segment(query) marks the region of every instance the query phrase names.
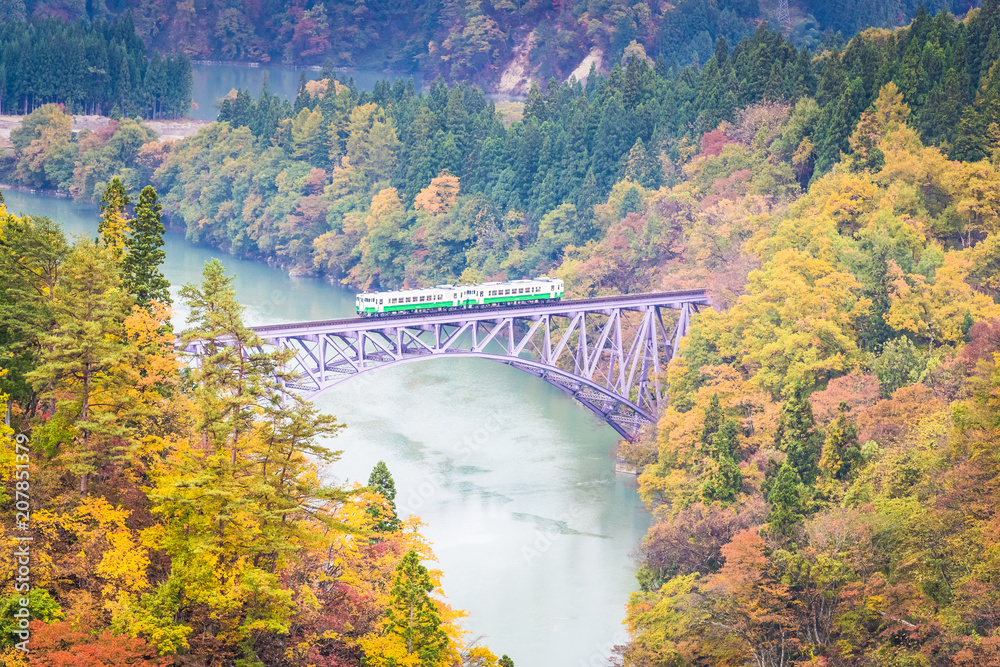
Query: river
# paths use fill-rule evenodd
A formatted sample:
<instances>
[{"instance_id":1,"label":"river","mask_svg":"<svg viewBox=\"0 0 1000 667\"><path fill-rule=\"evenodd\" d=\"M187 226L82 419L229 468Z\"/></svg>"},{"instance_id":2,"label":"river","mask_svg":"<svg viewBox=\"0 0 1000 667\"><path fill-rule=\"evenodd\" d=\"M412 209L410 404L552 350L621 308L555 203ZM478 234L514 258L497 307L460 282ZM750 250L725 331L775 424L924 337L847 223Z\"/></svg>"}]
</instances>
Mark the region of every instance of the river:
<instances>
[{"instance_id":1,"label":"river","mask_svg":"<svg viewBox=\"0 0 1000 667\"><path fill-rule=\"evenodd\" d=\"M271 92L294 103L301 73L305 72L307 80L319 79L322 73L318 68L286 67L278 65L265 65L193 63L192 67L193 85L193 104L190 117L199 120L215 120L219 115L214 103L233 89L248 89L255 98L259 93L266 73ZM344 84L352 77L359 89L371 91L377 81L385 79L393 80L397 78L405 81L412 78L418 91L424 83L420 73L399 73L360 69L341 69L335 71L336 78Z\"/></svg>"},{"instance_id":2,"label":"river","mask_svg":"<svg viewBox=\"0 0 1000 667\"><path fill-rule=\"evenodd\" d=\"M518 667L602 665L612 643L621 643L625 601L635 586L632 554L649 525L634 487L634 477L615 474L611 451L617 439L613 430L555 388L507 366L471 359L445 359L399 366L363 376L321 395L315 403L347 424L347 429L329 444L345 453L327 473L336 483L365 483L376 461L384 460L395 478L399 513L420 515L444 574L442 585L450 604L471 612L466 624L497 654L507 653ZM292 278L278 269L189 244L179 234L167 234L165 271L175 297L181 283L198 281L205 261L218 256L232 276L249 325L353 316L353 293L316 279ZM96 235L96 206L10 190L4 193L9 211L51 216L69 233Z\"/></svg>"}]
</instances>

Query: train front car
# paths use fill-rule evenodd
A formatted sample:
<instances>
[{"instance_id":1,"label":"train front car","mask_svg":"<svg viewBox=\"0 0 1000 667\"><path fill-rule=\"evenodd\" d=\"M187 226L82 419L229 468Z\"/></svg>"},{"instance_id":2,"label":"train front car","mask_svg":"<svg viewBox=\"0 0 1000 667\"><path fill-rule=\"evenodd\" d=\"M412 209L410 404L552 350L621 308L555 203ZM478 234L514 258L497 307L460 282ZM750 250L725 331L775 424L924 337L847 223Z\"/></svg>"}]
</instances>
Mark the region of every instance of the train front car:
<instances>
[{"instance_id":1,"label":"train front car","mask_svg":"<svg viewBox=\"0 0 1000 667\"><path fill-rule=\"evenodd\" d=\"M552 279L547 279L552 281L553 292L552 293L552 298L555 300L561 300L564 294L564 284L563 280L556 278Z\"/></svg>"},{"instance_id":2,"label":"train front car","mask_svg":"<svg viewBox=\"0 0 1000 667\"><path fill-rule=\"evenodd\" d=\"M378 293L372 293L365 292L356 295L356 312L361 317L369 317L377 315L379 308L378 302L379 298Z\"/></svg>"}]
</instances>

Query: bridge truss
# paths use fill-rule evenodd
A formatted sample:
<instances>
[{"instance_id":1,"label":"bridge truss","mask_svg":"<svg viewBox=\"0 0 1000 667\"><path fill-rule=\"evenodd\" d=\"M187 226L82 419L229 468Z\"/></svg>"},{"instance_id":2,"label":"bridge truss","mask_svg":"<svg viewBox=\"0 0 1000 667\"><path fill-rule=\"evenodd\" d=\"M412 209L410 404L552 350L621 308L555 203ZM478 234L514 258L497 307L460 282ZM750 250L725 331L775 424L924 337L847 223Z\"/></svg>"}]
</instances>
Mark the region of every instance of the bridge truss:
<instances>
[{"instance_id":1,"label":"bridge truss","mask_svg":"<svg viewBox=\"0 0 1000 667\"><path fill-rule=\"evenodd\" d=\"M523 305L515 307L261 326L253 328L267 347L292 350L294 354L288 368L298 379L285 387L314 396L365 373L403 363L436 358L475 357L505 364L540 378L576 399L627 439L634 439L643 424L653 423L665 405L664 371L668 362L676 355L680 339L687 333L691 315L709 303L703 290L620 296ZM199 353L197 343L188 350Z\"/></svg>"}]
</instances>

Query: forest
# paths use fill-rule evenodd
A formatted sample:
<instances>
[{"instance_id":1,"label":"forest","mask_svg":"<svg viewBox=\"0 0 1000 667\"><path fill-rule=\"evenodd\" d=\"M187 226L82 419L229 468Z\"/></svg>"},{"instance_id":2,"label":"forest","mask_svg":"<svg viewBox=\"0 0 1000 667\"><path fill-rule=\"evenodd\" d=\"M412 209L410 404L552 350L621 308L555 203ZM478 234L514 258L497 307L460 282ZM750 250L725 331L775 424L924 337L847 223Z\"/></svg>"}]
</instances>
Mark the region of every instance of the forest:
<instances>
[{"instance_id":1,"label":"forest","mask_svg":"<svg viewBox=\"0 0 1000 667\"><path fill-rule=\"evenodd\" d=\"M302 403L296 421L232 382L266 383L267 374L244 377L219 350L219 371L180 369L149 262L124 261L151 248L113 230L147 228L140 193L132 227L115 216L123 197L152 184L166 220L198 242L366 289L555 274L573 297L707 286L717 307L700 313L665 376L671 403L656 427L618 453L639 469L638 488L652 515L617 661L629 667L700 665L938 667L1000 665L1000 447L1000 2L989 0L962 18L918 9L906 27L867 28L847 42L806 50L763 24L733 45L718 38L703 66L681 66L629 42L609 74L533 88L522 114L503 112L476 86L435 81L426 93L389 81L366 93L331 76L301 84L295 103L236 90L221 103L219 120L189 139L163 143L140 121L123 118L99 132L72 133L64 107L46 103L24 119L4 168L12 180L104 203L103 242L70 245L44 220L4 216L5 293L0 328L15 426L31 427L43 450L33 453L52 514L38 517L51 532L50 593L51 626L102 611L108 641L134 641L147 660L219 646L235 659L281 665L298 645L336 663L386 651L409 631L398 624L398 586L436 586L416 527L395 527L387 471L376 471L366 490L325 488L306 454L335 463L312 439L337 427ZM195 315L185 335L222 336L211 313L238 311L218 266L208 266L203 283L183 289ZM456 611L430 597L426 640L450 660L504 662L456 637ZM205 559L235 553L224 565L243 598L233 600L205 576ZM194 515L190 499L202 488L177 482L192 476L213 487L213 511ZM71 328L83 293L94 294L93 327ZM263 538L243 545L227 522L248 521ZM121 573L108 549L142 561ZM127 389L137 409L109 400ZM272 450L296 465L276 472ZM336 571L324 554L344 553Z\"/></svg>"},{"instance_id":2,"label":"forest","mask_svg":"<svg viewBox=\"0 0 1000 667\"><path fill-rule=\"evenodd\" d=\"M191 108L192 78L190 58L185 54L162 56L157 52L150 58L129 17L106 22L70 23L55 19L33 20L27 24L5 21L0 23L0 113L26 114L47 103L60 103L68 113L98 114L118 118L131 116L152 119L185 117Z\"/></svg>"},{"instance_id":3,"label":"forest","mask_svg":"<svg viewBox=\"0 0 1000 667\"><path fill-rule=\"evenodd\" d=\"M620 217L638 209L646 193L692 185L701 191L712 185L710 175L691 177L697 156L739 144L726 153L733 188L769 196L768 202L796 196L851 152L850 134L885 84L894 82L911 112L908 121L924 144L936 146L949 158L979 163L995 150L1000 71L991 66L1000 54L1000 7L993 1L960 22L944 11L933 18L921 10L907 29L865 31L840 51L810 54L764 26L730 50L723 39L704 68L669 69L634 50L625 64L583 86L551 81L544 91L533 88L520 119L500 114L479 88L435 82L425 95L402 83L381 83L369 94L330 78L302 84L293 106L264 89L255 101L245 90L223 100L219 120L189 140L160 143L144 125L126 118L97 132L72 133L64 110L50 104L37 109L10 135L17 154L5 164L9 179L32 187L57 189L95 202L110 178L118 175L131 190L150 182L161 192L169 223L185 229L191 241L206 242L233 254L270 259L298 273L315 273L367 289L519 277L573 266L595 254ZM969 244L975 218L948 210L938 222L950 242ZM693 215L694 200L675 200L680 211L663 215L664 233L676 227L678 216ZM629 279L625 272L612 287L630 292L647 288L649 278ZM670 242L647 260L652 267L681 257ZM878 147L871 147L870 169L884 159ZM590 291L611 288L596 281Z\"/></svg>"},{"instance_id":4,"label":"forest","mask_svg":"<svg viewBox=\"0 0 1000 667\"><path fill-rule=\"evenodd\" d=\"M719 38L735 43L752 34L762 20L777 24L776 2L753 0L683 0L673 3L614 0L455 0L394 3L385 1L284 3L278 0L245 3L150 0L102 0L83 3L60 0L3 0L0 4L0 22L15 24L26 19L105 20L112 16L131 16L141 39L154 51L179 51L197 59L317 64L329 59L333 65L424 72L429 79L439 75L453 82L472 80L488 87L495 86L519 44L527 51L527 62L542 81L554 75L564 80L591 51L603 54L606 62L615 63L633 41L666 63L707 63ZM852 0L793 0L790 26L796 45L812 48L868 28L905 25L923 4L933 13L944 11L963 14L978 3L973 0L893 0L875 3Z\"/></svg>"},{"instance_id":5,"label":"forest","mask_svg":"<svg viewBox=\"0 0 1000 667\"><path fill-rule=\"evenodd\" d=\"M180 296L191 311L182 327L171 321L169 286L159 269L164 257L160 205L154 188L145 186L133 205L120 180L113 179L104 193L95 238L68 239L50 218L9 214L0 200L0 359L0 399L8 407L3 439L23 445L0 448L0 500L6 508L29 497L31 510L0 524L0 663L8 667L226 665L510 666L514 663L466 640L462 611L451 608L440 595L440 572L423 564L435 560L417 516L397 517L393 477L384 463L376 464L366 486L333 487L322 480L341 453L325 446L345 425L295 395L283 393L285 351L242 352L262 344L243 323L243 307L236 301L232 280L216 259L207 263L200 282L182 286ZM192 366L175 344L197 339L207 346L200 364ZM27 530L32 538L28 560L15 557ZM25 607L32 617L28 630L17 623ZM31 576L17 574L27 561Z\"/></svg>"}]
</instances>

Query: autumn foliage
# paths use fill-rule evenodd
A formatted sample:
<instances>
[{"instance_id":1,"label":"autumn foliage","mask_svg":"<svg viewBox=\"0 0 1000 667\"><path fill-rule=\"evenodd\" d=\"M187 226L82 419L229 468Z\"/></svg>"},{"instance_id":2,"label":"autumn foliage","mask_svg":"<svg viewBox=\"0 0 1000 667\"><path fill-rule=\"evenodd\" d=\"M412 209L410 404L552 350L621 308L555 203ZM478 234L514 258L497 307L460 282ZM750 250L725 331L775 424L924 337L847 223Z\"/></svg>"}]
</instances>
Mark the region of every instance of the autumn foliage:
<instances>
[{"instance_id":1,"label":"autumn foliage","mask_svg":"<svg viewBox=\"0 0 1000 667\"><path fill-rule=\"evenodd\" d=\"M760 262L726 309L699 314L681 355L669 368L672 403L659 422L656 457L639 475L640 490L656 517L641 549L640 590L630 601L627 622L632 639L619 650L625 665L996 665L1000 662L996 588L1000 479L995 450L1000 440L1000 308L975 272L987 272L976 247L994 235L995 214L971 216L988 198L975 179L998 180L992 162L955 163L921 142L908 124L909 110L894 83L888 83L855 129L842 162L803 193L755 213L729 214L735 223L715 239ZM706 486L718 473L720 439L737 460L741 483L734 497L705 494ZM675 188L704 196L714 190L691 190L703 171L717 170L741 149L738 143L705 150L690 167L690 181ZM665 278L710 269L714 247L683 268L665 271ZM737 425L731 436L722 425Z\"/></svg>"},{"instance_id":2,"label":"autumn foliage","mask_svg":"<svg viewBox=\"0 0 1000 667\"><path fill-rule=\"evenodd\" d=\"M440 598L440 572L425 565L435 559L415 517L396 517L392 476L382 463L368 487L340 488L322 481L322 468L336 463L339 454L325 445L343 426L294 395L279 400L287 352L269 351L244 323L231 281L217 260L207 263L201 283L183 286L179 294L191 312L181 333L168 324L172 309L160 299L168 286L159 271L162 239L155 193L147 187L133 211L117 178L108 189L100 239L70 242L49 219L9 215L0 203L0 276L5 286L0 317L6 364L0 375L17 432L30 434L31 529L30 666L311 665L457 665L474 653L481 665L496 665L496 657L483 647L466 646L463 614ZM0 609L20 608L20 593L14 590L18 529L11 513L5 513L0 530ZM6 502L26 477L9 446L0 451L1 494ZM25 665L10 619L4 611L0 647L4 665ZM195 366L177 352L177 336L206 345L206 355ZM402 612L399 589L421 604L419 624ZM7 440L15 430L2 426Z\"/></svg>"}]
</instances>

